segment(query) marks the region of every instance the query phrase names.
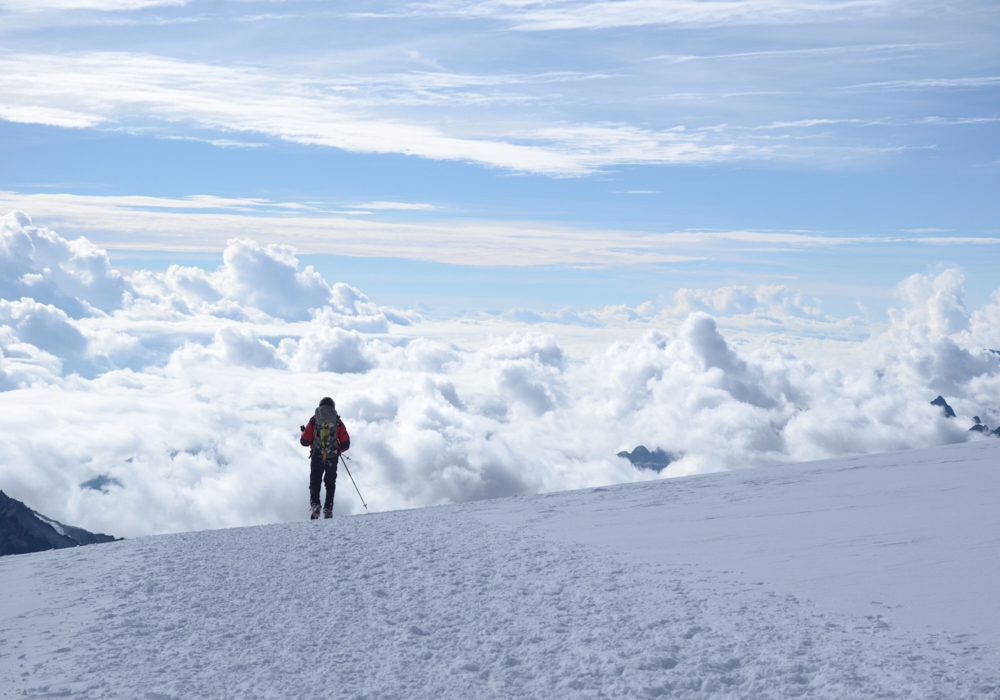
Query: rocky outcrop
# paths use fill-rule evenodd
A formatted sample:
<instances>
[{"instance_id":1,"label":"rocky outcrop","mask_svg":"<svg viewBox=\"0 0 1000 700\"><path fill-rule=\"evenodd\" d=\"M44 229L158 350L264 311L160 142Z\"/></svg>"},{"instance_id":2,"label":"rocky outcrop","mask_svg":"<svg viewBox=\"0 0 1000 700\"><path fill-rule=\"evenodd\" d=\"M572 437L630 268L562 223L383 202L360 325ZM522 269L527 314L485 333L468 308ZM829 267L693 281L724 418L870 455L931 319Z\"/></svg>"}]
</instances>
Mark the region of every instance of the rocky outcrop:
<instances>
[{"instance_id":1,"label":"rocky outcrop","mask_svg":"<svg viewBox=\"0 0 1000 700\"><path fill-rule=\"evenodd\" d=\"M956 413L943 397L939 395L937 398L930 402L932 405L941 407L944 412L945 417L950 418L956 417Z\"/></svg>"},{"instance_id":2,"label":"rocky outcrop","mask_svg":"<svg viewBox=\"0 0 1000 700\"><path fill-rule=\"evenodd\" d=\"M651 452L645 446L639 445L631 452L624 451L617 453L617 456L629 460L636 468L643 469L648 469L659 473L669 465L676 457L658 448Z\"/></svg>"},{"instance_id":3,"label":"rocky outcrop","mask_svg":"<svg viewBox=\"0 0 1000 700\"><path fill-rule=\"evenodd\" d=\"M1000 427L992 431L989 426L981 421L980 416L973 416L974 425L968 431L995 437L1000 437ZM940 407L943 411L946 418L956 418L956 413L943 397L939 395L937 398L930 402L932 405Z\"/></svg>"},{"instance_id":4,"label":"rocky outcrop","mask_svg":"<svg viewBox=\"0 0 1000 700\"><path fill-rule=\"evenodd\" d=\"M23 503L9 497L0 490L0 555L20 554L115 541L115 537L98 533L92 533L83 529L64 525L48 518L32 510Z\"/></svg>"},{"instance_id":5,"label":"rocky outcrop","mask_svg":"<svg viewBox=\"0 0 1000 700\"><path fill-rule=\"evenodd\" d=\"M979 416L973 416L974 424L970 429L970 432L975 432L996 437L1000 437L1000 427L991 431L990 427L982 422Z\"/></svg>"}]
</instances>

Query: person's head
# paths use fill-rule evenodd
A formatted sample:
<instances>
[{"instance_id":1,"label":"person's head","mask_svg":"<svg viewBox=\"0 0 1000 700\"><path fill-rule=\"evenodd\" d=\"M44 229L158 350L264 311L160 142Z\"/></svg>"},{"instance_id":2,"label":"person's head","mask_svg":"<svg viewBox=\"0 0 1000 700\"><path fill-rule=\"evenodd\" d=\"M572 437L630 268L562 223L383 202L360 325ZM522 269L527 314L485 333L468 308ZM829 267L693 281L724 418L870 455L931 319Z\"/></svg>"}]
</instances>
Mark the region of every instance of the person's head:
<instances>
[{"instance_id":1,"label":"person's head","mask_svg":"<svg viewBox=\"0 0 1000 700\"><path fill-rule=\"evenodd\" d=\"M328 406L334 409L335 405L333 399L329 397L324 397L319 403L319 407Z\"/></svg>"}]
</instances>

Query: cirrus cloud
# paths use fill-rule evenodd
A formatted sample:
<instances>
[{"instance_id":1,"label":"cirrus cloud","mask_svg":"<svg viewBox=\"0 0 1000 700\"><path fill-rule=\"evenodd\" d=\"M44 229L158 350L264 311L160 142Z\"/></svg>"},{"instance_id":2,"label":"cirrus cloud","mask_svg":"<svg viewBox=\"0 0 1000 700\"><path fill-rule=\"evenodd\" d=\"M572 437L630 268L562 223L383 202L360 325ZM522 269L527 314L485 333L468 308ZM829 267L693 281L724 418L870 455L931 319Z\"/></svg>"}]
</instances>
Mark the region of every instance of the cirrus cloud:
<instances>
[{"instance_id":1,"label":"cirrus cloud","mask_svg":"<svg viewBox=\"0 0 1000 700\"><path fill-rule=\"evenodd\" d=\"M708 162L756 153L758 146L721 142L710 132L689 133L681 129L656 130L623 124L577 124L507 129L497 132L470 122L448 134L439 120L412 118L392 109L392 98L380 93L375 83L360 92L357 86L341 84L346 78L278 73L259 68L198 63L151 55L104 52L73 54L0 55L0 113L14 120L65 126L150 126L188 127L258 134L305 144L326 146L364 153L397 153L441 160L460 160L516 171L562 176L581 175L615 163ZM420 74L408 75L396 93L427 92Z\"/></svg>"},{"instance_id":2,"label":"cirrus cloud","mask_svg":"<svg viewBox=\"0 0 1000 700\"><path fill-rule=\"evenodd\" d=\"M466 0L430 0L409 4L408 11L413 14L507 21L513 29L525 31L544 31L666 25L686 25L709 26L770 24L795 24L809 22L836 21L850 15L870 14L885 15L900 5L894 0L838 0L822 2L797 0L634 0L489 0L485 2L470 2ZM405 15L405 11L385 13L390 16Z\"/></svg>"},{"instance_id":3,"label":"cirrus cloud","mask_svg":"<svg viewBox=\"0 0 1000 700\"><path fill-rule=\"evenodd\" d=\"M87 10L107 12L126 11L132 11L160 7L178 7L188 5L191 0L0 0L0 9L21 13L35 13L47 11L60 11Z\"/></svg>"}]
</instances>

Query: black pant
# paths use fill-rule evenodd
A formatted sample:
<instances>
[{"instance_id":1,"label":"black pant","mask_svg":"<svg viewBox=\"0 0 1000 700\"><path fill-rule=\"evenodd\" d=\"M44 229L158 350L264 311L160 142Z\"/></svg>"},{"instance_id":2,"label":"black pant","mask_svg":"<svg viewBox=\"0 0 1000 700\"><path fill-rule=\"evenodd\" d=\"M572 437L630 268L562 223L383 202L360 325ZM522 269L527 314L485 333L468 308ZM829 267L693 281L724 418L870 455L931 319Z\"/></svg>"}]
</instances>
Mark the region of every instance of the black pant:
<instances>
[{"instance_id":1,"label":"black pant","mask_svg":"<svg viewBox=\"0 0 1000 700\"><path fill-rule=\"evenodd\" d=\"M310 505L317 506L320 502L320 488L321 482L325 483L326 488L324 510L331 510L333 505L336 483L339 456L324 461L320 455L312 457L311 463L310 486Z\"/></svg>"}]
</instances>

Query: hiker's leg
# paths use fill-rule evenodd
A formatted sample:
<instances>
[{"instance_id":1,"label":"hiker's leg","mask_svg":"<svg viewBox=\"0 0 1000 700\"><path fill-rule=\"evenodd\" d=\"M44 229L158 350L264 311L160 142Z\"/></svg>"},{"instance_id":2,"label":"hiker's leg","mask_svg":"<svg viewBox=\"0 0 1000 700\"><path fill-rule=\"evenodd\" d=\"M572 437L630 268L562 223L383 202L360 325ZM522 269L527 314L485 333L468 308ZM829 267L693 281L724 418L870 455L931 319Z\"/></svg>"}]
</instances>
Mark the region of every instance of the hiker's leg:
<instances>
[{"instance_id":1,"label":"hiker's leg","mask_svg":"<svg viewBox=\"0 0 1000 700\"><path fill-rule=\"evenodd\" d=\"M324 467L322 460L316 459L311 460L310 482L309 486L310 494L310 505L317 506L320 504L320 490L323 477Z\"/></svg>"},{"instance_id":2,"label":"hiker's leg","mask_svg":"<svg viewBox=\"0 0 1000 700\"><path fill-rule=\"evenodd\" d=\"M330 461L326 466L324 484L325 482L326 490L324 508L326 510L332 509L334 499L338 466L338 461Z\"/></svg>"}]
</instances>

